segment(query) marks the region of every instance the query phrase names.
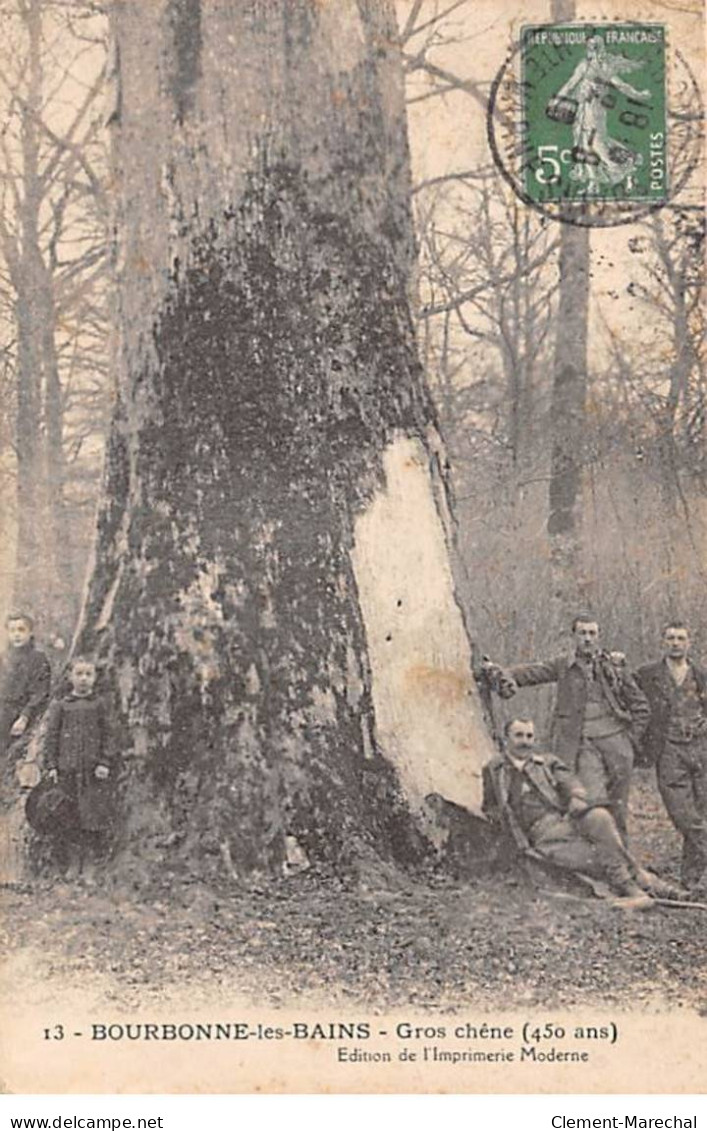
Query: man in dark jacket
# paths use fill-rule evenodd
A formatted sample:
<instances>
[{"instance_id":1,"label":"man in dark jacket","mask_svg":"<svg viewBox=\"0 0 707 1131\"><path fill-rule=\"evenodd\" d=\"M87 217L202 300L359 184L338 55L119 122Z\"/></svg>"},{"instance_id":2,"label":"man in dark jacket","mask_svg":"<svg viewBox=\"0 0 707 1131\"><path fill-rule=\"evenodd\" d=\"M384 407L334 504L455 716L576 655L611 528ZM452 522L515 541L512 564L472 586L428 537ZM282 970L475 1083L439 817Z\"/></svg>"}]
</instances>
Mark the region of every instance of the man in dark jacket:
<instances>
[{"instance_id":1,"label":"man in dark jacket","mask_svg":"<svg viewBox=\"0 0 707 1131\"><path fill-rule=\"evenodd\" d=\"M15 740L22 738L42 715L49 700L51 675L50 666L46 656L35 647L33 636L33 620L26 612L12 612L6 620L7 630L10 647L3 660L0 681L0 743L4 753Z\"/></svg>"},{"instance_id":2,"label":"man in dark jacket","mask_svg":"<svg viewBox=\"0 0 707 1131\"><path fill-rule=\"evenodd\" d=\"M658 787L671 820L683 837L681 878L684 885L700 895L705 889L707 862L707 671L689 657L690 636L688 627L682 621L666 625L663 634L663 657L659 661L640 667L635 677L646 695L651 708L651 717L642 747L656 766Z\"/></svg>"},{"instance_id":3,"label":"man in dark jacket","mask_svg":"<svg viewBox=\"0 0 707 1131\"><path fill-rule=\"evenodd\" d=\"M631 773L633 764L633 741L639 741L648 722L649 708L646 697L628 671L622 654L599 651L599 625L589 614L575 617L572 626L575 655L515 665L500 672L498 683L502 694L508 698L520 687L556 683L557 687L553 724L553 749L579 778L586 790L589 804L609 807L625 841Z\"/></svg>"},{"instance_id":4,"label":"man in dark jacket","mask_svg":"<svg viewBox=\"0 0 707 1131\"><path fill-rule=\"evenodd\" d=\"M588 804L585 787L557 755L538 753L534 746L534 726L531 719L515 718L505 727L506 743L504 751L483 767L483 811L492 822L510 828L517 848L531 847L555 864L605 881L621 896L637 900L641 906L647 903L646 890L663 891L659 880L636 866L626 850L613 817L606 808Z\"/></svg>"}]
</instances>

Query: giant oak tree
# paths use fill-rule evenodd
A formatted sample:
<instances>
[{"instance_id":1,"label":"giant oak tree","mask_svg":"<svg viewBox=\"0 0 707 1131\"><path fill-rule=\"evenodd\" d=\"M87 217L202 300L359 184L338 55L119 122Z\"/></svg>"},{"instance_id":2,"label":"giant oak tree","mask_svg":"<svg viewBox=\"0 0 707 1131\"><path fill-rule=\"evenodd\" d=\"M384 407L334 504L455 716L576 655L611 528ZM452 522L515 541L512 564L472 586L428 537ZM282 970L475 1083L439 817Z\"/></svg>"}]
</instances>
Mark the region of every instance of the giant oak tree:
<instances>
[{"instance_id":1,"label":"giant oak tree","mask_svg":"<svg viewBox=\"0 0 707 1131\"><path fill-rule=\"evenodd\" d=\"M446 458L416 350L410 307L415 251L409 203L410 171L398 37L389 0L119 0L113 9L114 65L113 131L116 259L115 358L118 392L109 445L94 565L75 646L99 651L117 688L125 775L125 859L149 872L167 860L187 860L203 874L278 869L292 857L340 863L370 852L410 854L431 830L424 798L434 792L475 811L480 801L480 765L492 752L471 672L469 643L455 581L454 529L449 509Z\"/></svg>"}]
</instances>

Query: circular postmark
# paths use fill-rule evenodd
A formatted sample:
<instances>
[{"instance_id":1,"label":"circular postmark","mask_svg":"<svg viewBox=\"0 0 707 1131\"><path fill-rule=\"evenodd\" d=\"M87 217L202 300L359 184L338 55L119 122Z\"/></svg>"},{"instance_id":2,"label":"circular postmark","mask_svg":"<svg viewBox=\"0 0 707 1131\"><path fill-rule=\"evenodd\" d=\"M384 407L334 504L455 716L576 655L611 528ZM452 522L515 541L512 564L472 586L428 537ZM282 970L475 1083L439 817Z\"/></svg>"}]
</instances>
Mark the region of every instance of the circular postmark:
<instances>
[{"instance_id":1,"label":"circular postmark","mask_svg":"<svg viewBox=\"0 0 707 1131\"><path fill-rule=\"evenodd\" d=\"M505 180L524 203L549 219L586 227L610 227L633 222L679 199L701 158L703 107L698 82L680 51L669 50L662 24L600 23L537 25L522 28L518 42L511 47L492 84L487 113L487 133L493 159Z\"/></svg>"}]
</instances>

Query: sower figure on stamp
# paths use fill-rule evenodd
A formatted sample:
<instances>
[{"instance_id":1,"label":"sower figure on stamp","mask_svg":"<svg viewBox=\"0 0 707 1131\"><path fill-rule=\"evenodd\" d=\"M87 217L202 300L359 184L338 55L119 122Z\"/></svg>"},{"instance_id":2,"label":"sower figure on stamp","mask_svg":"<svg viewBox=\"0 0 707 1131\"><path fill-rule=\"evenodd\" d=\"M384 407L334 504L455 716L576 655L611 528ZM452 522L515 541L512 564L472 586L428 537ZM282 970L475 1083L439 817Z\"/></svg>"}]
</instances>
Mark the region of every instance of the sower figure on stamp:
<instances>
[{"instance_id":1,"label":"sower figure on stamp","mask_svg":"<svg viewBox=\"0 0 707 1131\"><path fill-rule=\"evenodd\" d=\"M648 721L649 709L646 697L628 671L622 653L609 653L599 650L599 629L596 620L588 614L576 616L572 624L574 655L515 665L505 669L496 668L501 695L509 699L518 687L557 683L557 688L552 731L554 753L561 757L582 782L590 805L607 805L611 810L624 842L627 838L627 814L633 758L633 742L640 740Z\"/></svg>"},{"instance_id":2,"label":"sower figure on stamp","mask_svg":"<svg viewBox=\"0 0 707 1131\"><path fill-rule=\"evenodd\" d=\"M72 825L56 830L55 841L60 865L66 869L69 878L74 878L83 872L91 873L108 848L108 838L114 821L114 789L113 785L115 756L109 709L106 698L95 691L97 672L95 661L88 657L76 656L72 662L69 671L71 692L52 703L49 711L43 749L45 772L61 786L73 803Z\"/></svg>"},{"instance_id":3,"label":"sower figure on stamp","mask_svg":"<svg viewBox=\"0 0 707 1131\"><path fill-rule=\"evenodd\" d=\"M483 811L493 823L503 826L511 825L516 848L527 838L527 845L554 864L606 882L619 896L637 901L637 905L644 906L648 901L646 893L669 898L679 893L656 877L637 866L625 848L614 819L608 809L588 802L586 788L557 755L539 753L535 748L534 724L530 719L514 718L505 727L506 749L483 767Z\"/></svg>"},{"instance_id":4,"label":"sower figure on stamp","mask_svg":"<svg viewBox=\"0 0 707 1131\"><path fill-rule=\"evenodd\" d=\"M36 767L26 759L28 745L34 724L40 719L49 700L51 675L49 663L44 654L35 647L33 619L26 611L11 612L6 620L9 649L3 658L0 679L0 745L2 749L2 766L0 778L0 882L7 884L23 883L25 866L25 832L24 803L27 791L35 781Z\"/></svg>"},{"instance_id":5,"label":"sower figure on stamp","mask_svg":"<svg viewBox=\"0 0 707 1131\"><path fill-rule=\"evenodd\" d=\"M635 677L646 695L651 709L650 721L642 746L656 766L658 787L671 820L683 837L681 882L696 894L703 895L707 886L707 670L689 658L690 636L687 624L678 621L666 625L663 635L663 659L640 668Z\"/></svg>"},{"instance_id":6,"label":"sower figure on stamp","mask_svg":"<svg viewBox=\"0 0 707 1131\"><path fill-rule=\"evenodd\" d=\"M643 60L631 59L606 51L604 40L599 36L590 36L586 44L586 57L548 105L547 111L548 117L572 121L573 139L571 178L583 183L588 193L597 193L602 185L616 185L626 180L630 190L632 175L642 162L642 155L634 151L623 141L609 136L605 103L607 94L613 86L634 101L648 102L652 96L650 90L634 88L620 77L621 73L642 69L645 65Z\"/></svg>"}]
</instances>

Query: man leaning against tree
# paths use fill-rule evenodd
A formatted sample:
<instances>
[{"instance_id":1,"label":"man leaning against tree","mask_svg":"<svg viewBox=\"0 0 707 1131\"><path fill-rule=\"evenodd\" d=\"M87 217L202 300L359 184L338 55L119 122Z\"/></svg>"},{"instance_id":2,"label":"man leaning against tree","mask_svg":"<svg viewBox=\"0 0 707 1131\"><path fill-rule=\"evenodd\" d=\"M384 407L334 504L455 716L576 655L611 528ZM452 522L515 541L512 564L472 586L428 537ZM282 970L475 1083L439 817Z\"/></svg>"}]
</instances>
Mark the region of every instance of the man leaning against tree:
<instances>
[{"instance_id":1,"label":"man leaning against tree","mask_svg":"<svg viewBox=\"0 0 707 1131\"><path fill-rule=\"evenodd\" d=\"M543 753L536 749L533 720L518 717L509 721L504 728L505 741L502 752L483 767L483 811L489 820L511 832L517 849L531 848L554 864L604 881L622 898L632 901L631 906L640 908L650 905L650 897L679 898L683 893L638 865L623 843L614 819L607 808L589 805L583 785L556 755Z\"/></svg>"},{"instance_id":2,"label":"man leaning against tree","mask_svg":"<svg viewBox=\"0 0 707 1131\"><path fill-rule=\"evenodd\" d=\"M564 761L583 784L590 804L607 806L612 812L623 839L627 840L627 813L633 758L633 743L640 740L648 722L650 708L645 695L627 669L623 654L599 649L599 623L589 614L580 614L572 622L573 654L551 659L518 664L499 671L501 693L506 697L513 695L518 687L557 683L557 690L552 728L553 750Z\"/></svg>"},{"instance_id":3,"label":"man leaning against tree","mask_svg":"<svg viewBox=\"0 0 707 1131\"><path fill-rule=\"evenodd\" d=\"M658 787L671 820L683 838L681 879L684 886L700 898L707 893L707 671L690 657L690 631L682 620L666 624L663 634L663 658L642 667L636 672L636 680L646 695L651 708L650 722L642 746L656 766Z\"/></svg>"}]
</instances>

